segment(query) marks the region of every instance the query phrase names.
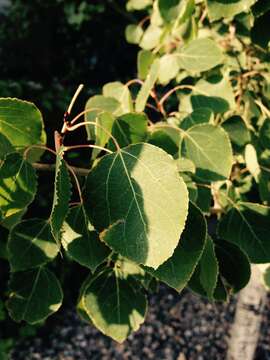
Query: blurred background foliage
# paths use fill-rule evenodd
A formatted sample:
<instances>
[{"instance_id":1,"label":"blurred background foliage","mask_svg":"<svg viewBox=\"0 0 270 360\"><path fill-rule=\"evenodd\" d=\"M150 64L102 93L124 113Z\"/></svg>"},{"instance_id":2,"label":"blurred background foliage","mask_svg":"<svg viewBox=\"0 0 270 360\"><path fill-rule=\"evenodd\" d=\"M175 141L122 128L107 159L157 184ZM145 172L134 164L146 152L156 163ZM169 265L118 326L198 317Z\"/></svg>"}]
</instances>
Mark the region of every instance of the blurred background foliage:
<instances>
[{"instance_id":1,"label":"blurred background foliage","mask_svg":"<svg viewBox=\"0 0 270 360\"><path fill-rule=\"evenodd\" d=\"M74 0L33 0L29 1L17 0L0 0L0 97L15 97L34 102L42 112L47 133L49 146L53 146L53 131L62 127L63 115L79 83L84 83L85 87L74 108L74 113L83 109L86 101L91 95L98 93L105 83L119 79L126 81L136 74L136 64L137 46L128 44L125 39L125 28L131 22L137 22L136 15L126 12L126 0L96 0L92 1ZM8 351L14 345L14 339L32 335L36 332L34 327L26 325L18 326L8 318L2 302L0 300L0 359L6 359ZM40 195L29 209L29 213L34 213L38 216L42 216L51 201L52 190L49 179L53 180L54 173L40 177L39 187ZM5 286L9 271L4 252L0 245L0 288L1 298L5 298L6 290ZM5 229L1 227L0 232L3 239L8 235ZM77 267L76 279L71 280L68 276L67 281L78 281L79 271ZM49 160L51 155L45 154L45 162Z\"/></svg>"},{"instance_id":2,"label":"blurred background foliage","mask_svg":"<svg viewBox=\"0 0 270 360\"><path fill-rule=\"evenodd\" d=\"M35 0L26 2L22 0L1 0L0 8L0 97L12 96L32 101L38 106L44 115L47 131L58 126L62 120L62 116L79 82L85 84L85 91L77 105L79 109L83 108L86 99L101 88L104 83L118 79L125 80L131 77L136 71L136 46L127 44L124 34L127 24L136 20L136 15L128 13L125 9L125 0L88 1L78 0Z\"/></svg>"}]
</instances>

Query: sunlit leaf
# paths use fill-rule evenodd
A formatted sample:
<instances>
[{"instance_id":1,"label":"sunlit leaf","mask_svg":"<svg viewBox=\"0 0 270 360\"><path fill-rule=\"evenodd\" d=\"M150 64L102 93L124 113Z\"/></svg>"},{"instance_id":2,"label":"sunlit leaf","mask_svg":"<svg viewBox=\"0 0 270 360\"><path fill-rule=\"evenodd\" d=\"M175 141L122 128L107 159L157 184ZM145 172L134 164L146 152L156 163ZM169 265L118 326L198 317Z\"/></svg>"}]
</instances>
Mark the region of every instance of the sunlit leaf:
<instances>
[{"instance_id":1,"label":"sunlit leaf","mask_svg":"<svg viewBox=\"0 0 270 360\"><path fill-rule=\"evenodd\" d=\"M134 44L138 44L140 41L143 34L143 30L141 26L133 24L131 24L127 26L125 30L125 36L128 43Z\"/></svg>"},{"instance_id":2,"label":"sunlit leaf","mask_svg":"<svg viewBox=\"0 0 270 360\"><path fill-rule=\"evenodd\" d=\"M116 140L121 148L132 144L133 144L145 141L147 136L147 124L148 120L146 115L143 113L128 113L118 117L117 117L113 123L112 129L111 131L113 136ZM111 138L107 147L112 150L116 150L116 146Z\"/></svg>"},{"instance_id":3,"label":"sunlit leaf","mask_svg":"<svg viewBox=\"0 0 270 360\"><path fill-rule=\"evenodd\" d=\"M144 109L151 91L158 77L159 71L159 61L160 60L156 59L151 66L151 67L145 81L140 90L137 96L135 104L135 108L136 112L142 112Z\"/></svg>"},{"instance_id":4,"label":"sunlit leaf","mask_svg":"<svg viewBox=\"0 0 270 360\"><path fill-rule=\"evenodd\" d=\"M145 269L151 273L151 274L175 289L179 292L185 287L191 276L202 254L205 243L207 232L207 227L205 219L200 210L190 202L189 207L189 211L185 229L182 234L179 242L172 256L163 264L155 270L148 268Z\"/></svg>"},{"instance_id":5,"label":"sunlit leaf","mask_svg":"<svg viewBox=\"0 0 270 360\"><path fill-rule=\"evenodd\" d=\"M0 167L0 205L3 218L8 218L23 210L33 201L37 188L36 173L32 166L26 161L23 158L19 153L10 153L5 158Z\"/></svg>"},{"instance_id":6,"label":"sunlit leaf","mask_svg":"<svg viewBox=\"0 0 270 360\"><path fill-rule=\"evenodd\" d=\"M208 181L211 180L222 180L229 177L231 170L233 161L231 145L226 133L222 128L208 124L199 124L201 125L196 125L188 129L183 135L183 140L181 154L192 161L196 167L196 175L200 178Z\"/></svg>"},{"instance_id":7,"label":"sunlit leaf","mask_svg":"<svg viewBox=\"0 0 270 360\"><path fill-rule=\"evenodd\" d=\"M231 18L238 14L239 13L243 12L247 12L251 9L249 8L258 0L228 0L224 1L218 0L207 0L207 5L209 16L211 21L214 21L223 18Z\"/></svg>"},{"instance_id":8,"label":"sunlit leaf","mask_svg":"<svg viewBox=\"0 0 270 360\"><path fill-rule=\"evenodd\" d=\"M22 149L34 144L38 144L43 143L42 138L44 138L43 123L42 116L40 112L36 106L32 103L25 101L13 98L0 98L0 133L6 137L13 147L17 149Z\"/></svg>"},{"instance_id":9,"label":"sunlit leaf","mask_svg":"<svg viewBox=\"0 0 270 360\"><path fill-rule=\"evenodd\" d=\"M85 121L88 122L95 122L98 114L105 111L114 115L118 115L121 111L121 106L120 102L113 97L106 97L102 95L97 95L90 98L89 99L86 104L85 110L86 112L85 117ZM95 138L95 126L88 124L86 124L86 129L89 141L90 140L94 140Z\"/></svg>"},{"instance_id":10,"label":"sunlit leaf","mask_svg":"<svg viewBox=\"0 0 270 360\"><path fill-rule=\"evenodd\" d=\"M214 67L219 64L223 61L223 55L220 49L213 40L206 38L196 39L192 41L181 49L178 54L179 61L180 67L186 70L199 72L208 70Z\"/></svg>"},{"instance_id":11,"label":"sunlit leaf","mask_svg":"<svg viewBox=\"0 0 270 360\"><path fill-rule=\"evenodd\" d=\"M101 238L115 251L135 262L156 268L172 255L182 233L187 215L188 199L186 186L178 174L176 165L171 157L162 150L149 144L136 144L120 150L113 154L104 156L88 175L85 194L85 206L91 222L98 231L103 231Z\"/></svg>"}]
</instances>

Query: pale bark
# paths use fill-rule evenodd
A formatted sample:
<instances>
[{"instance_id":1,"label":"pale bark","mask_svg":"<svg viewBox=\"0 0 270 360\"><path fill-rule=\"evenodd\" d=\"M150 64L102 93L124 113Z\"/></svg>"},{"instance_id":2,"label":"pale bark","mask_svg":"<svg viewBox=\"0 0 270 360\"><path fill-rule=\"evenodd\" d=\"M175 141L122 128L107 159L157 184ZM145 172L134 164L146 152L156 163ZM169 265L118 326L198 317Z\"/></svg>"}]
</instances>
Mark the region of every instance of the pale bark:
<instances>
[{"instance_id":1,"label":"pale bark","mask_svg":"<svg viewBox=\"0 0 270 360\"><path fill-rule=\"evenodd\" d=\"M265 305L267 292L262 282L262 276L258 266L252 265L251 279L247 286L240 292L237 304L235 318L231 330L227 355L227 360L250 360L254 359L256 349L260 333L260 327L262 319L262 313Z\"/></svg>"}]
</instances>

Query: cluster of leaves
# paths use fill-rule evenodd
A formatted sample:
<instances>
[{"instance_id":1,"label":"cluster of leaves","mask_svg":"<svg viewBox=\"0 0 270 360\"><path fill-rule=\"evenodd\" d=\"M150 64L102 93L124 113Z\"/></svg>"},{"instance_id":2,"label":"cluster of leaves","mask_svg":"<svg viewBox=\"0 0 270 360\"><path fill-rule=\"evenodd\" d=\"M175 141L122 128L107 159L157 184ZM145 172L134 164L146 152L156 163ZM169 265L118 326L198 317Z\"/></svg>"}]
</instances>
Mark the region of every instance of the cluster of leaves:
<instances>
[{"instance_id":1,"label":"cluster of leaves","mask_svg":"<svg viewBox=\"0 0 270 360\"><path fill-rule=\"evenodd\" d=\"M224 3L217 0L198 1L188 0L176 1L129 0L127 4L128 10L144 10L150 13L139 25L129 25L126 32L128 42L139 43L142 48L138 55L138 78L125 83L114 82L103 85L102 94L93 96L88 100L84 111L73 118L65 118L61 134L55 133L55 150L45 148L46 138L41 114L33 104L18 99L0 98L0 187L1 227L9 230L6 246L6 257L10 265L9 297L6 303L10 316L17 321L26 321L31 324L38 323L59 309L63 300L61 283L54 273L54 261L73 261L88 269L89 274L78 291L78 311L81 317L120 343L143 322L147 309L146 292L153 290L158 280L180 292L185 287L212 300L224 301L247 284L250 276L250 263L267 264L270 260L270 245L268 238L270 227L269 189L270 183L270 132L268 76L268 52L251 43L251 32L255 23L252 5L257 5L268 11L263 1L242 0ZM28 206L37 194L37 169L53 167L39 162L44 150L54 152L56 157L54 191L49 219L23 217ZM68 164L66 155L68 151L81 147L90 148L89 169L76 168ZM87 142L83 145L65 146L68 134L82 127L86 128ZM172 94L175 100L164 104ZM210 231L211 221L215 229ZM144 28L149 19L151 24ZM240 13L244 8L248 13Z\"/></svg>"}]
</instances>

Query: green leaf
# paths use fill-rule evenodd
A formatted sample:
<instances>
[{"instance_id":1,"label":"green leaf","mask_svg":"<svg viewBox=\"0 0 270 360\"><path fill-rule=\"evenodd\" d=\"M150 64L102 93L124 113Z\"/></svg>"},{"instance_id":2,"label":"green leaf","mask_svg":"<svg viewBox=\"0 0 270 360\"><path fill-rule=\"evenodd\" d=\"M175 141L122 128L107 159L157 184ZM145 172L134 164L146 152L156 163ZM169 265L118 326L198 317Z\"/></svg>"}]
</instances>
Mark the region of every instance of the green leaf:
<instances>
[{"instance_id":1,"label":"green leaf","mask_svg":"<svg viewBox=\"0 0 270 360\"><path fill-rule=\"evenodd\" d=\"M268 0L257 0L257 1L252 7L252 14L256 17L258 17L262 15L269 10L270 10L270 4Z\"/></svg>"},{"instance_id":2,"label":"green leaf","mask_svg":"<svg viewBox=\"0 0 270 360\"><path fill-rule=\"evenodd\" d=\"M219 225L218 232L220 237L239 246L241 250L247 254L252 263L261 263L270 262L270 243L268 240L270 228L270 211L269 207L254 203L244 202L240 202L233 205L233 208L229 210L229 212L222 217Z\"/></svg>"},{"instance_id":3,"label":"green leaf","mask_svg":"<svg viewBox=\"0 0 270 360\"><path fill-rule=\"evenodd\" d=\"M153 0L129 0L126 5L128 11L139 10L141 10L151 5Z\"/></svg>"},{"instance_id":4,"label":"green leaf","mask_svg":"<svg viewBox=\"0 0 270 360\"><path fill-rule=\"evenodd\" d=\"M195 173L196 169L194 164L191 160L184 158L178 158L180 159L176 159L176 162L178 170L180 173L183 172Z\"/></svg>"},{"instance_id":5,"label":"green leaf","mask_svg":"<svg viewBox=\"0 0 270 360\"><path fill-rule=\"evenodd\" d=\"M140 43L140 47L145 50L151 50L155 48L155 47L159 45L160 39L162 35L162 30L160 27L150 24L145 31L142 38Z\"/></svg>"},{"instance_id":6,"label":"green leaf","mask_svg":"<svg viewBox=\"0 0 270 360\"><path fill-rule=\"evenodd\" d=\"M113 124L112 130L112 134L117 141L120 147L124 147L133 144L145 141L147 136L147 124L148 120L147 116L143 113L128 113L116 118ZM107 147L112 150L117 150L114 143L111 138Z\"/></svg>"},{"instance_id":7,"label":"green leaf","mask_svg":"<svg viewBox=\"0 0 270 360\"><path fill-rule=\"evenodd\" d=\"M2 226L7 229L10 229L19 222L20 222L24 214L26 213L27 209L28 208L24 208L24 209L17 212L2 219L0 217L1 226Z\"/></svg>"},{"instance_id":8,"label":"green leaf","mask_svg":"<svg viewBox=\"0 0 270 360\"><path fill-rule=\"evenodd\" d=\"M195 271L188 284L189 287L195 292L207 297L212 300L214 296L214 292L217 285L218 275L219 270L213 241L210 236L208 236L204 250L198 265Z\"/></svg>"},{"instance_id":9,"label":"green leaf","mask_svg":"<svg viewBox=\"0 0 270 360\"><path fill-rule=\"evenodd\" d=\"M147 306L146 298L144 294L140 292L140 288L135 281L131 278L127 280L118 276L117 272L107 269L101 273L85 287L82 300L83 302L84 308L95 326L106 335L121 343L130 335L132 331L136 331L143 322L146 314Z\"/></svg>"},{"instance_id":10,"label":"green leaf","mask_svg":"<svg viewBox=\"0 0 270 360\"><path fill-rule=\"evenodd\" d=\"M24 209L33 201L37 188L36 173L32 166L26 161L22 157L19 153L10 153L5 158L0 168L0 206L3 218L7 218L16 214Z\"/></svg>"},{"instance_id":11,"label":"green leaf","mask_svg":"<svg viewBox=\"0 0 270 360\"><path fill-rule=\"evenodd\" d=\"M0 98L0 133L6 137L11 144L13 146L17 149L22 149L34 144L38 144L43 143L42 138L44 138L43 125L42 115L36 106L32 103L13 98Z\"/></svg>"},{"instance_id":12,"label":"green leaf","mask_svg":"<svg viewBox=\"0 0 270 360\"><path fill-rule=\"evenodd\" d=\"M155 58L155 56L151 51L147 50L140 50L138 54L137 59L138 76L140 79L145 80L152 64Z\"/></svg>"},{"instance_id":13,"label":"green leaf","mask_svg":"<svg viewBox=\"0 0 270 360\"><path fill-rule=\"evenodd\" d=\"M85 110L88 111L85 115L85 121L91 122L95 122L98 114L105 111L114 115L119 115L119 110L121 109L121 105L119 101L112 97L106 97L102 95L97 95L90 98L89 99L86 104ZM90 125L86 125L86 129L88 138L88 140L94 140L95 138L95 126L88 124Z\"/></svg>"},{"instance_id":14,"label":"green leaf","mask_svg":"<svg viewBox=\"0 0 270 360\"><path fill-rule=\"evenodd\" d=\"M149 137L148 139L148 143L156 146L159 147L165 151L169 154L173 156L178 153L179 149L178 147L173 140L165 131L161 130L158 130L151 132Z\"/></svg>"},{"instance_id":15,"label":"green leaf","mask_svg":"<svg viewBox=\"0 0 270 360\"><path fill-rule=\"evenodd\" d=\"M50 225L47 221L40 219L29 219L21 222L12 228L9 235L8 246L10 264L12 272L26 270L40 266L54 259L58 252L58 248L51 233Z\"/></svg>"},{"instance_id":16,"label":"green leaf","mask_svg":"<svg viewBox=\"0 0 270 360\"><path fill-rule=\"evenodd\" d=\"M190 176L184 173L181 174L181 175L183 179L184 180L187 187L189 196L189 200L195 203L198 197L198 189L195 182L194 182Z\"/></svg>"},{"instance_id":17,"label":"green leaf","mask_svg":"<svg viewBox=\"0 0 270 360\"><path fill-rule=\"evenodd\" d=\"M8 310L11 317L18 322L24 320L32 325L45 319L50 315L58 310L62 303L63 295L61 287L59 282L53 273L45 268L41 267L23 272L12 273L9 285L11 293L7 303Z\"/></svg>"},{"instance_id":18,"label":"green leaf","mask_svg":"<svg viewBox=\"0 0 270 360\"><path fill-rule=\"evenodd\" d=\"M158 5L160 13L163 19L168 22L172 22L171 21L176 19L179 13L181 2L180 0L158 0Z\"/></svg>"},{"instance_id":19,"label":"green leaf","mask_svg":"<svg viewBox=\"0 0 270 360\"><path fill-rule=\"evenodd\" d=\"M259 182L258 184L259 188L259 192L261 200L269 205L270 203L270 173L262 170L259 175Z\"/></svg>"},{"instance_id":20,"label":"green leaf","mask_svg":"<svg viewBox=\"0 0 270 360\"><path fill-rule=\"evenodd\" d=\"M191 98L191 102L193 109L196 109L204 107L210 108L214 113L223 113L229 110L234 110L235 106L234 93L231 85L229 81L226 77L220 78L208 79L208 81L202 79L198 81L195 87L199 94L192 94Z\"/></svg>"},{"instance_id":21,"label":"green leaf","mask_svg":"<svg viewBox=\"0 0 270 360\"><path fill-rule=\"evenodd\" d=\"M208 214L210 213L210 209L212 198L211 189L207 187L198 186L197 191L196 205L198 206L203 213ZM209 184L208 185L209 187Z\"/></svg>"},{"instance_id":22,"label":"green leaf","mask_svg":"<svg viewBox=\"0 0 270 360\"><path fill-rule=\"evenodd\" d=\"M83 207L81 206L76 206L71 209L67 218L63 226L62 241L62 245L69 256L80 264L89 268L93 273L99 265L108 257L110 250L100 240L97 232L93 230Z\"/></svg>"},{"instance_id":23,"label":"green leaf","mask_svg":"<svg viewBox=\"0 0 270 360\"><path fill-rule=\"evenodd\" d=\"M149 290L149 287L153 278L153 277L149 274L140 266L118 255L118 259L115 263L115 267L117 270L118 275L122 278L127 279L132 278L138 282L138 286L140 283L145 290Z\"/></svg>"},{"instance_id":24,"label":"green leaf","mask_svg":"<svg viewBox=\"0 0 270 360\"><path fill-rule=\"evenodd\" d=\"M170 125L167 123L162 122L158 122L148 127L149 132L151 135L158 131L158 132L162 131L165 134L172 140L178 150L182 140L181 135L182 135L180 130L179 130L177 126L171 125ZM164 143L164 147L160 146L162 148L166 147ZM163 137L165 141L165 137L163 135Z\"/></svg>"},{"instance_id":25,"label":"green leaf","mask_svg":"<svg viewBox=\"0 0 270 360\"><path fill-rule=\"evenodd\" d=\"M230 174L233 162L232 150L230 142L226 133L222 128L208 124L200 124L192 127L185 132L184 131L181 155L193 161L196 167L196 175L200 178L208 181L213 180L211 181L223 180L228 178Z\"/></svg>"},{"instance_id":26,"label":"green leaf","mask_svg":"<svg viewBox=\"0 0 270 360\"><path fill-rule=\"evenodd\" d=\"M161 84L164 85L168 84L170 81L176 77L179 71L180 67L179 61L177 57L173 54L164 54L160 59L159 75L158 79Z\"/></svg>"},{"instance_id":27,"label":"green leaf","mask_svg":"<svg viewBox=\"0 0 270 360\"><path fill-rule=\"evenodd\" d=\"M205 218L199 209L191 203L189 203L189 211L186 225L179 242L172 256L163 264L155 270L148 268L144 268L154 276L180 292L185 287L189 280L202 254L205 244L207 232L207 226Z\"/></svg>"},{"instance_id":28,"label":"green leaf","mask_svg":"<svg viewBox=\"0 0 270 360\"><path fill-rule=\"evenodd\" d=\"M238 14L242 12L247 12L251 9L249 8L258 0L225 0L227 1L219 0L207 0L207 5L209 17L211 21L220 20L218 19L225 18L231 18Z\"/></svg>"},{"instance_id":29,"label":"green leaf","mask_svg":"<svg viewBox=\"0 0 270 360\"><path fill-rule=\"evenodd\" d=\"M121 113L125 113L132 112L133 110L133 106L132 99L128 86L117 81L118 82L110 82L103 86L103 95L107 98L113 98L117 100L121 105Z\"/></svg>"},{"instance_id":30,"label":"green leaf","mask_svg":"<svg viewBox=\"0 0 270 360\"><path fill-rule=\"evenodd\" d=\"M213 299L216 301L224 301L228 302L229 290L224 283L222 276L220 274L218 275L217 284L214 292Z\"/></svg>"},{"instance_id":31,"label":"green leaf","mask_svg":"<svg viewBox=\"0 0 270 360\"><path fill-rule=\"evenodd\" d=\"M180 67L188 71L192 71L199 72L206 71L214 67L219 64L223 61L223 55L220 49L213 40L206 38L199 39L195 39L185 46L181 48L180 52L177 55L179 59L179 63Z\"/></svg>"},{"instance_id":32,"label":"green leaf","mask_svg":"<svg viewBox=\"0 0 270 360\"><path fill-rule=\"evenodd\" d=\"M268 267L265 272L264 271L263 277L265 284L268 289L270 288L270 266L268 266Z\"/></svg>"},{"instance_id":33,"label":"green leaf","mask_svg":"<svg viewBox=\"0 0 270 360\"><path fill-rule=\"evenodd\" d=\"M178 25L182 23L187 20L191 15L194 9L195 4L194 0L158 0L158 5L160 13L163 19L167 22L171 22L175 20L176 20L176 24Z\"/></svg>"},{"instance_id":34,"label":"green leaf","mask_svg":"<svg viewBox=\"0 0 270 360\"><path fill-rule=\"evenodd\" d=\"M225 279L230 288L234 293L239 291L246 286L249 281L251 273L250 264L246 255L246 254L241 251L238 246L235 245L226 241L220 240L216 245L215 250L219 265L219 270L223 279Z\"/></svg>"},{"instance_id":35,"label":"green leaf","mask_svg":"<svg viewBox=\"0 0 270 360\"><path fill-rule=\"evenodd\" d=\"M266 119L265 119L260 129L259 134L259 138L260 142L264 148L269 149L270 149L270 119L268 118Z\"/></svg>"},{"instance_id":36,"label":"green leaf","mask_svg":"<svg viewBox=\"0 0 270 360\"><path fill-rule=\"evenodd\" d=\"M245 158L246 166L248 170L252 175L256 181L257 182L259 181L260 171L261 173L259 162L258 164L257 153L255 147L251 144L247 144L245 148Z\"/></svg>"},{"instance_id":37,"label":"green leaf","mask_svg":"<svg viewBox=\"0 0 270 360\"><path fill-rule=\"evenodd\" d=\"M5 157L8 153L15 152L15 150L11 143L10 142L4 135L0 133L0 160L4 160Z\"/></svg>"},{"instance_id":38,"label":"green leaf","mask_svg":"<svg viewBox=\"0 0 270 360\"><path fill-rule=\"evenodd\" d=\"M224 122L223 122L221 126L223 127L228 134L232 143L240 147L245 146L249 141L250 143L251 139L250 133L245 123L241 117L237 115L231 117Z\"/></svg>"},{"instance_id":39,"label":"green leaf","mask_svg":"<svg viewBox=\"0 0 270 360\"><path fill-rule=\"evenodd\" d=\"M79 315L81 319L89 323L90 324L92 324L92 322L90 318L87 314L86 310L84 308L83 299L83 295L86 287L90 285L90 283L94 278L91 272L83 282L80 288L79 294L77 302L77 307L76 307L78 315Z\"/></svg>"},{"instance_id":40,"label":"green leaf","mask_svg":"<svg viewBox=\"0 0 270 360\"><path fill-rule=\"evenodd\" d=\"M58 245L60 246L61 240L61 230L69 209L69 202L71 194L71 185L68 170L66 166L65 162L63 158L64 152L64 147L61 147L57 153L56 162L55 177L54 190L53 203L51 212L50 217L51 230L54 237Z\"/></svg>"},{"instance_id":41,"label":"green leaf","mask_svg":"<svg viewBox=\"0 0 270 360\"><path fill-rule=\"evenodd\" d=\"M270 18L270 10L263 15L255 19L254 25L251 30L251 39L252 43L256 44L263 48L267 49L270 39L270 35L268 30L268 26Z\"/></svg>"},{"instance_id":42,"label":"green leaf","mask_svg":"<svg viewBox=\"0 0 270 360\"><path fill-rule=\"evenodd\" d=\"M149 144L138 144L129 146L112 154L104 156L88 175L85 196L85 206L91 222L98 231L106 230L101 234L101 238L115 251L134 262L156 268L172 255L182 233L187 215L188 201L187 189L183 181L178 175L176 165L171 157L161 149Z\"/></svg>"},{"instance_id":43,"label":"green leaf","mask_svg":"<svg viewBox=\"0 0 270 360\"><path fill-rule=\"evenodd\" d=\"M125 36L128 43L135 44L139 44L140 41L143 34L143 30L141 26L139 25L131 24L127 26L125 30Z\"/></svg>"},{"instance_id":44,"label":"green leaf","mask_svg":"<svg viewBox=\"0 0 270 360\"><path fill-rule=\"evenodd\" d=\"M136 99L135 106L136 113L137 112L142 112L144 109L151 91L158 77L159 71L159 59L155 59L151 67L145 81L140 90Z\"/></svg>"},{"instance_id":45,"label":"green leaf","mask_svg":"<svg viewBox=\"0 0 270 360\"><path fill-rule=\"evenodd\" d=\"M112 133L112 129L115 118L111 113L107 112L102 112L97 115L96 120L95 120L97 125L95 128L95 145L102 147L104 147L108 142L110 138L110 134ZM100 152L102 150L95 148L94 148L92 152L92 158L95 159Z\"/></svg>"},{"instance_id":46,"label":"green leaf","mask_svg":"<svg viewBox=\"0 0 270 360\"><path fill-rule=\"evenodd\" d=\"M195 110L190 114L183 119L180 124L179 127L183 129L184 130L186 130L191 127L198 124L207 123L210 121L212 114L212 113L211 109L207 108L199 108Z\"/></svg>"}]
</instances>

